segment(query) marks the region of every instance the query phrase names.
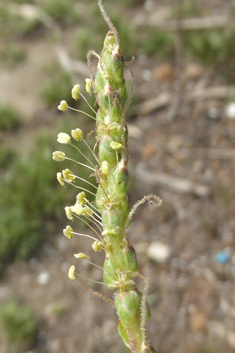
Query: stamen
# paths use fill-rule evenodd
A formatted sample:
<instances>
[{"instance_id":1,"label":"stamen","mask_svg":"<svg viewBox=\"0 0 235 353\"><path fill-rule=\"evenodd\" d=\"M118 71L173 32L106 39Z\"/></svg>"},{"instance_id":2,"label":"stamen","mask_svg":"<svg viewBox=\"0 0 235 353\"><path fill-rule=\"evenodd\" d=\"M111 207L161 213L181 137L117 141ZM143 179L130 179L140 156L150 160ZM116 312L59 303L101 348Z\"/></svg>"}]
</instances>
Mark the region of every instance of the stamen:
<instances>
[{"instance_id":1,"label":"stamen","mask_svg":"<svg viewBox=\"0 0 235 353\"><path fill-rule=\"evenodd\" d=\"M79 179L94 187L96 189L98 189L98 187L96 186L84 179L75 175L75 178Z\"/></svg>"},{"instance_id":2,"label":"stamen","mask_svg":"<svg viewBox=\"0 0 235 353\"><path fill-rule=\"evenodd\" d=\"M80 256L79 255L81 254L74 254L74 257L84 259L85 260L90 264L102 270L103 272L103 268L100 266L96 264L95 264L92 262L86 259L88 258ZM84 253L83 255L85 255Z\"/></svg>"},{"instance_id":3,"label":"stamen","mask_svg":"<svg viewBox=\"0 0 235 353\"><path fill-rule=\"evenodd\" d=\"M92 239L93 240L97 241L97 239L91 236L86 234L73 232L74 235L77 235L87 237Z\"/></svg>"},{"instance_id":4,"label":"stamen","mask_svg":"<svg viewBox=\"0 0 235 353\"><path fill-rule=\"evenodd\" d=\"M95 221L90 218L92 217L83 216L86 218L91 222L96 225L100 232L102 232L102 228L101 229L97 223L98 221L97 220ZM102 224L100 225L102 226Z\"/></svg>"},{"instance_id":5,"label":"stamen","mask_svg":"<svg viewBox=\"0 0 235 353\"><path fill-rule=\"evenodd\" d=\"M101 236L89 223L84 220L85 219L75 214L74 215L74 216L84 222L90 229L94 231L97 236L98 236L101 241L102 241L102 237Z\"/></svg>"},{"instance_id":6,"label":"stamen","mask_svg":"<svg viewBox=\"0 0 235 353\"><path fill-rule=\"evenodd\" d=\"M87 104L92 111L96 114L96 112L89 103L85 97L81 92L80 94Z\"/></svg>"},{"instance_id":7,"label":"stamen","mask_svg":"<svg viewBox=\"0 0 235 353\"><path fill-rule=\"evenodd\" d=\"M82 278L90 281L94 283L106 285L104 284L106 283L102 282L96 281L88 278L77 273L75 273L76 275Z\"/></svg>"},{"instance_id":8,"label":"stamen","mask_svg":"<svg viewBox=\"0 0 235 353\"><path fill-rule=\"evenodd\" d=\"M91 169L93 171L97 171L95 169L89 166L75 160L67 157L64 158L71 161L72 161L87 168Z\"/></svg>"},{"instance_id":9,"label":"stamen","mask_svg":"<svg viewBox=\"0 0 235 353\"><path fill-rule=\"evenodd\" d=\"M92 166L93 167L95 168L94 164L90 161L88 157L76 146L71 143L71 147L72 146L80 152L80 153Z\"/></svg>"},{"instance_id":10,"label":"stamen","mask_svg":"<svg viewBox=\"0 0 235 353\"><path fill-rule=\"evenodd\" d=\"M97 157L87 142L83 139L82 140L86 145L92 154L94 158L95 158L99 165L100 165L100 163Z\"/></svg>"},{"instance_id":11,"label":"stamen","mask_svg":"<svg viewBox=\"0 0 235 353\"><path fill-rule=\"evenodd\" d=\"M85 198L85 200L89 205L91 207L96 211L98 212L98 210L96 206L92 205L91 201L90 203L89 200ZM98 215L101 220L103 218L101 216L97 214L97 217Z\"/></svg>"},{"instance_id":12,"label":"stamen","mask_svg":"<svg viewBox=\"0 0 235 353\"><path fill-rule=\"evenodd\" d=\"M75 185L71 182L70 182L65 179L62 179L65 181L69 184L76 188L80 189L87 192L96 197L96 193L95 195L94 193L90 191L85 188Z\"/></svg>"},{"instance_id":13,"label":"stamen","mask_svg":"<svg viewBox=\"0 0 235 353\"><path fill-rule=\"evenodd\" d=\"M93 119L94 120L96 120L96 118L89 114L83 111L70 107L68 107L68 109L81 113Z\"/></svg>"}]
</instances>

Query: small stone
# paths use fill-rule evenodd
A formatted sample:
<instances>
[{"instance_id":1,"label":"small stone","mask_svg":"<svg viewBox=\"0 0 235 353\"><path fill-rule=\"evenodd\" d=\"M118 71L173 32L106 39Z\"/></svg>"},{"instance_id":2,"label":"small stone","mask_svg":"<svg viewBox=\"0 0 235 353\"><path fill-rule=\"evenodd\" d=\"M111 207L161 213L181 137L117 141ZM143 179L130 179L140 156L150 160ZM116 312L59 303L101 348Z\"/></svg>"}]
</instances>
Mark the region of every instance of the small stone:
<instances>
[{"instance_id":1,"label":"small stone","mask_svg":"<svg viewBox=\"0 0 235 353\"><path fill-rule=\"evenodd\" d=\"M211 107L208 111L207 113L209 118L213 119L214 120L221 118L221 114L220 110L216 107Z\"/></svg>"},{"instance_id":2,"label":"small stone","mask_svg":"<svg viewBox=\"0 0 235 353\"><path fill-rule=\"evenodd\" d=\"M185 71L185 75L188 80L195 80L201 77L204 71L204 69L200 64L196 63L189 63L186 67Z\"/></svg>"},{"instance_id":3,"label":"small stone","mask_svg":"<svg viewBox=\"0 0 235 353\"><path fill-rule=\"evenodd\" d=\"M50 274L47 272L43 272L39 274L37 280L38 284L43 285L47 285L49 283L50 279Z\"/></svg>"},{"instance_id":4,"label":"small stone","mask_svg":"<svg viewBox=\"0 0 235 353\"><path fill-rule=\"evenodd\" d=\"M200 332L206 329L207 323L207 319L205 313L201 311L196 311L191 314L190 323L190 327L192 332Z\"/></svg>"},{"instance_id":5,"label":"small stone","mask_svg":"<svg viewBox=\"0 0 235 353\"><path fill-rule=\"evenodd\" d=\"M221 264L227 264L229 262L230 258L230 256L227 251L221 251L217 253L216 256L216 261Z\"/></svg>"},{"instance_id":6,"label":"small stone","mask_svg":"<svg viewBox=\"0 0 235 353\"><path fill-rule=\"evenodd\" d=\"M232 102L228 104L225 107L225 115L226 117L231 119L235 119L235 102Z\"/></svg>"},{"instance_id":7,"label":"small stone","mask_svg":"<svg viewBox=\"0 0 235 353\"><path fill-rule=\"evenodd\" d=\"M232 331L228 331L227 334L227 339L228 343L232 349L235 349L235 333Z\"/></svg>"},{"instance_id":8,"label":"small stone","mask_svg":"<svg viewBox=\"0 0 235 353\"><path fill-rule=\"evenodd\" d=\"M147 256L153 261L159 263L165 263L170 260L171 254L171 250L169 246L160 242L154 242L148 247L147 252Z\"/></svg>"},{"instance_id":9,"label":"small stone","mask_svg":"<svg viewBox=\"0 0 235 353\"><path fill-rule=\"evenodd\" d=\"M174 73L174 68L171 64L167 63L166 64L162 64L158 66L154 69L154 76L156 80L161 82L168 81L173 81L174 79L175 74Z\"/></svg>"}]
</instances>

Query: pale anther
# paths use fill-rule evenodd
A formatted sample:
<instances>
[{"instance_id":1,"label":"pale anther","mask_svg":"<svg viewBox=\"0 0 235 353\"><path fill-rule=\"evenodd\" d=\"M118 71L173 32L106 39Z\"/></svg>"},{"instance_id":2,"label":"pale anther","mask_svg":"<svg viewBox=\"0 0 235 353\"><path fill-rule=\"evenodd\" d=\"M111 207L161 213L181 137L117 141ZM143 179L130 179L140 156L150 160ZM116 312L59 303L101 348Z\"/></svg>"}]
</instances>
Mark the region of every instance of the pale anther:
<instances>
[{"instance_id":1,"label":"pale anther","mask_svg":"<svg viewBox=\"0 0 235 353\"><path fill-rule=\"evenodd\" d=\"M86 204L86 195L84 191L80 192L79 195L78 193L76 197L77 203L83 206Z\"/></svg>"},{"instance_id":2,"label":"pale anther","mask_svg":"<svg viewBox=\"0 0 235 353\"><path fill-rule=\"evenodd\" d=\"M57 141L62 144L68 144L71 142L71 138L70 135L69 135L66 133L61 132L61 134L60 132L57 136Z\"/></svg>"},{"instance_id":3,"label":"pale anther","mask_svg":"<svg viewBox=\"0 0 235 353\"><path fill-rule=\"evenodd\" d=\"M73 220L74 218L72 214L72 212L71 207L67 206L65 208L66 217L70 220Z\"/></svg>"},{"instance_id":4,"label":"pale anther","mask_svg":"<svg viewBox=\"0 0 235 353\"><path fill-rule=\"evenodd\" d=\"M79 254L74 254L74 257L83 259L87 259L87 255L83 253L77 253Z\"/></svg>"},{"instance_id":5,"label":"pale anther","mask_svg":"<svg viewBox=\"0 0 235 353\"><path fill-rule=\"evenodd\" d=\"M66 156L64 152L60 151L54 151L52 156L53 160L58 161L64 161Z\"/></svg>"},{"instance_id":6,"label":"pale anther","mask_svg":"<svg viewBox=\"0 0 235 353\"><path fill-rule=\"evenodd\" d=\"M76 100L80 99L79 98L79 93L80 85L76 84L72 89L71 94L72 94L72 98Z\"/></svg>"},{"instance_id":7,"label":"pale anther","mask_svg":"<svg viewBox=\"0 0 235 353\"><path fill-rule=\"evenodd\" d=\"M83 133L81 129L77 128L76 129L71 131L71 134L73 138L77 141L79 141L83 139Z\"/></svg>"},{"instance_id":8,"label":"pale anther","mask_svg":"<svg viewBox=\"0 0 235 353\"><path fill-rule=\"evenodd\" d=\"M71 280L75 280L76 279L75 274L75 266L74 265L70 265L72 266L70 267L68 272L68 276Z\"/></svg>"},{"instance_id":9,"label":"pale anther","mask_svg":"<svg viewBox=\"0 0 235 353\"><path fill-rule=\"evenodd\" d=\"M102 250L103 244L102 242L97 240L98 241L96 241L92 243L92 249L96 252L98 252Z\"/></svg>"},{"instance_id":10,"label":"pale anther","mask_svg":"<svg viewBox=\"0 0 235 353\"><path fill-rule=\"evenodd\" d=\"M63 178L67 181L69 182L73 182L76 178L72 171L68 169L66 169L62 171Z\"/></svg>"},{"instance_id":11,"label":"pale anther","mask_svg":"<svg viewBox=\"0 0 235 353\"><path fill-rule=\"evenodd\" d=\"M69 239L73 238L74 236L73 232L74 232L72 227L68 225L67 225L65 229L63 229L63 234Z\"/></svg>"},{"instance_id":12,"label":"pale anther","mask_svg":"<svg viewBox=\"0 0 235 353\"><path fill-rule=\"evenodd\" d=\"M90 78L86 78L85 80L86 84L86 90L88 94L92 94L91 85L91 79Z\"/></svg>"},{"instance_id":13,"label":"pale anther","mask_svg":"<svg viewBox=\"0 0 235 353\"><path fill-rule=\"evenodd\" d=\"M59 105L58 108L60 111L66 111L68 107L68 105L66 101L64 100L62 100Z\"/></svg>"},{"instance_id":14,"label":"pale anther","mask_svg":"<svg viewBox=\"0 0 235 353\"><path fill-rule=\"evenodd\" d=\"M57 179L61 186L65 186L64 180L63 179L62 174L63 173L59 172L57 174Z\"/></svg>"}]
</instances>

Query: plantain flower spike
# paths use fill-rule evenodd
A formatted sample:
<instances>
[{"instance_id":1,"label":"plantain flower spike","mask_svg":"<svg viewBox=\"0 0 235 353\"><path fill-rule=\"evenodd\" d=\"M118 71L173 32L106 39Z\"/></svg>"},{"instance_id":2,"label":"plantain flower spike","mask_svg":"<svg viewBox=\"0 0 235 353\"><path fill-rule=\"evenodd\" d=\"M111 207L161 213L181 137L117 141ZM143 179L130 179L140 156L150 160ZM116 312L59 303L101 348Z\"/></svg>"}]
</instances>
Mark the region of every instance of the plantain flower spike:
<instances>
[{"instance_id":1,"label":"plantain flower spike","mask_svg":"<svg viewBox=\"0 0 235 353\"><path fill-rule=\"evenodd\" d=\"M79 254L74 254L74 257L83 259L87 259L87 255L83 253L77 253Z\"/></svg>"},{"instance_id":2,"label":"plantain flower spike","mask_svg":"<svg viewBox=\"0 0 235 353\"><path fill-rule=\"evenodd\" d=\"M75 274L75 266L73 265L71 265L68 272L68 276L71 280L75 280L76 279Z\"/></svg>"},{"instance_id":3,"label":"plantain flower spike","mask_svg":"<svg viewBox=\"0 0 235 353\"><path fill-rule=\"evenodd\" d=\"M90 51L88 55L88 62L91 74L90 78L86 79L86 89L89 94L94 93L96 106L98 107L96 115L96 141L93 151L95 165L91 169L95 172L90 176L95 176L98 184L95 200L95 204L91 204L83 191L77 195L75 206L65 206L65 212L68 219L73 220L74 216L83 219L88 226L90 222L96 223L97 228L90 227L101 238L93 242L92 249L96 252L104 250L104 259L102 271L103 280L109 289L115 290L114 299L114 305L118 318L118 332L124 343L132 353L155 353L154 349L150 346L144 325L150 317L149 307L146 302L147 290L147 282L142 294L134 281L137 276L144 278L139 273L135 250L131 245L126 232L130 224L134 211L130 209L127 192L128 184L128 139L127 122L125 114L131 99L132 89L132 83L130 93L124 77L125 62L122 53L117 31L103 8L102 0L98 0L98 5L105 20L109 27L100 55ZM75 175L67 168L57 176L60 183L65 182L72 183L75 179ZM91 57L93 53L98 60L96 75L92 78ZM84 138L81 129L76 129L71 132L72 137L78 141ZM70 143L71 137L64 133L59 133L58 138L60 143ZM75 85L72 90L72 96L76 101L79 97L80 85ZM64 230L64 235L70 237L73 233L72 228L68 226ZM75 266L70 266L69 277L75 280ZM87 259L87 255L81 253L73 255L77 258ZM67 103L62 101L60 106L64 111L68 108ZM56 158L65 158L60 153ZM131 63L129 67L132 74ZM78 184L74 186L79 188Z\"/></svg>"},{"instance_id":4,"label":"plantain flower spike","mask_svg":"<svg viewBox=\"0 0 235 353\"><path fill-rule=\"evenodd\" d=\"M86 90L89 95L93 94L92 93L91 86L91 79L90 78L86 78L85 80L86 84Z\"/></svg>"},{"instance_id":5,"label":"plantain flower spike","mask_svg":"<svg viewBox=\"0 0 235 353\"><path fill-rule=\"evenodd\" d=\"M73 238L74 236L73 232L74 234L74 232L72 227L68 225L67 225L65 229L63 230L63 234L69 239Z\"/></svg>"},{"instance_id":6,"label":"plantain flower spike","mask_svg":"<svg viewBox=\"0 0 235 353\"><path fill-rule=\"evenodd\" d=\"M65 186L64 180L63 179L62 174L63 173L59 172L57 174L57 179L61 186Z\"/></svg>"},{"instance_id":7,"label":"plantain flower spike","mask_svg":"<svg viewBox=\"0 0 235 353\"><path fill-rule=\"evenodd\" d=\"M57 141L62 144L69 144L71 141L71 139L70 135L69 135L66 133L62 133L64 132L60 133L57 135Z\"/></svg>"},{"instance_id":8,"label":"plantain flower spike","mask_svg":"<svg viewBox=\"0 0 235 353\"><path fill-rule=\"evenodd\" d=\"M83 133L81 129L77 128L76 129L71 131L71 134L73 138L77 141L79 141L83 139Z\"/></svg>"},{"instance_id":9,"label":"plantain flower spike","mask_svg":"<svg viewBox=\"0 0 235 353\"><path fill-rule=\"evenodd\" d=\"M53 152L53 157L52 155L53 160L58 161L64 161L66 157L65 153L60 151L57 151Z\"/></svg>"},{"instance_id":10,"label":"plantain flower spike","mask_svg":"<svg viewBox=\"0 0 235 353\"><path fill-rule=\"evenodd\" d=\"M80 99L79 98L79 95L80 85L76 84L72 89L71 94L72 94L72 98L76 100Z\"/></svg>"},{"instance_id":11,"label":"plantain flower spike","mask_svg":"<svg viewBox=\"0 0 235 353\"><path fill-rule=\"evenodd\" d=\"M73 182L76 178L72 171L70 169L66 169L62 171L63 178L68 182Z\"/></svg>"},{"instance_id":12,"label":"plantain flower spike","mask_svg":"<svg viewBox=\"0 0 235 353\"><path fill-rule=\"evenodd\" d=\"M60 111L66 111L68 109L68 105L66 101L64 100L62 100L59 105L58 108Z\"/></svg>"}]
</instances>

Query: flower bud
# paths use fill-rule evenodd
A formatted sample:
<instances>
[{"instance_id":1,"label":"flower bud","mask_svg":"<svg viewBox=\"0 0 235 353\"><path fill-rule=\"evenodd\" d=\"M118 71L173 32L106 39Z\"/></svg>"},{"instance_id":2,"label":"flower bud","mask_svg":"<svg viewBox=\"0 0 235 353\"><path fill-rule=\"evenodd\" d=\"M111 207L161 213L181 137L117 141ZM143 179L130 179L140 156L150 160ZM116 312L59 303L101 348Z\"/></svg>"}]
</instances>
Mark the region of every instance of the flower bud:
<instances>
[{"instance_id":1,"label":"flower bud","mask_svg":"<svg viewBox=\"0 0 235 353\"><path fill-rule=\"evenodd\" d=\"M83 133L81 129L77 128L76 129L71 131L71 134L73 138L77 141L81 141L79 140L83 139Z\"/></svg>"},{"instance_id":2,"label":"flower bud","mask_svg":"<svg viewBox=\"0 0 235 353\"><path fill-rule=\"evenodd\" d=\"M62 133L64 132L60 133L57 135L57 141L62 144L69 144L71 141L71 137L66 133Z\"/></svg>"},{"instance_id":3,"label":"flower bud","mask_svg":"<svg viewBox=\"0 0 235 353\"><path fill-rule=\"evenodd\" d=\"M117 311L117 313L124 326L128 326L128 327L132 326L139 325L140 314L141 298L141 294L138 292L134 290L130 290L129 292L119 293L116 294L115 299L115 307Z\"/></svg>"},{"instance_id":4,"label":"flower bud","mask_svg":"<svg viewBox=\"0 0 235 353\"><path fill-rule=\"evenodd\" d=\"M57 179L61 186L65 186L65 185L64 181L62 177L62 173L60 172L58 172L57 175Z\"/></svg>"},{"instance_id":5,"label":"flower bud","mask_svg":"<svg viewBox=\"0 0 235 353\"><path fill-rule=\"evenodd\" d=\"M53 153L53 157L52 155L53 160L58 161L64 161L66 156L64 152L58 151L54 151Z\"/></svg>"},{"instance_id":6,"label":"flower bud","mask_svg":"<svg viewBox=\"0 0 235 353\"><path fill-rule=\"evenodd\" d=\"M72 212L71 207L67 206L65 208L66 217L70 220L73 220L74 218L72 214Z\"/></svg>"},{"instance_id":7,"label":"flower bud","mask_svg":"<svg viewBox=\"0 0 235 353\"><path fill-rule=\"evenodd\" d=\"M103 161L101 166L101 170L104 175L108 175L109 173L109 165L107 161Z\"/></svg>"},{"instance_id":8,"label":"flower bud","mask_svg":"<svg viewBox=\"0 0 235 353\"><path fill-rule=\"evenodd\" d=\"M79 98L79 94L80 84L79 86L78 84L74 86L71 92L72 96L73 99L78 100Z\"/></svg>"},{"instance_id":9,"label":"flower bud","mask_svg":"<svg viewBox=\"0 0 235 353\"><path fill-rule=\"evenodd\" d=\"M114 141L113 140L110 144L110 147L115 150L121 149L123 147L122 144Z\"/></svg>"},{"instance_id":10,"label":"flower bud","mask_svg":"<svg viewBox=\"0 0 235 353\"><path fill-rule=\"evenodd\" d=\"M63 178L67 181L69 182L73 182L75 180L75 176L71 170L67 169L66 169L62 171Z\"/></svg>"},{"instance_id":11,"label":"flower bud","mask_svg":"<svg viewBox=\"0 0 235 353\"><path fill-rule=\"evenodd\" d=\"M67 225L65 229L63 229L63 234L69 239L73 238L74 236L73 232L73 228L71 226Z\"/></svg>"},{"instance_id":12,"label":"flower bud","mask_svg":"<svg viewBox=\"0 0 235 353\"><path fill-rule=\"evenodd\" d=\"M90 78L86 78L85 80L86 84L86 90L88 94L92 94L91 85L91 79Z\"/></svg>"},{"instance_id":13,"label":"flower bud","mask_svg":"<svg viewBox=\"0 0 235 353\"><path fill-rule=\"evenodd\" d=\"M75 280L76 279L75 274L75 267L73 264L69 269L68 273L68 277L72 280Z\"/></svg>"},{"instance_id":14,"label":"flower bud","mask_svg":"<svg viewBox=\"0 0 235 353\"><path fill-rule=\"evenodd\" d=\"M77 253L79 254L74 254L74 257L83 259L87 259L87 255L83 253Z\"/></svg>"},{"instance_id":15,"label":"flower bud","mask_svg":"<svg viewBox=\"0 0 235 353\"><path fill-rule=\"evenodd\" d=\"M66 111L68 107L68 105L66 101L64 100L62 100L59 105L58 108L60 111Z\"/></svg>"}]
</instances>

